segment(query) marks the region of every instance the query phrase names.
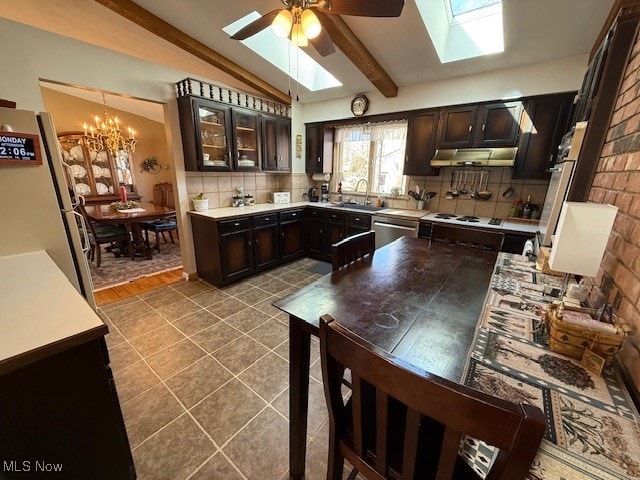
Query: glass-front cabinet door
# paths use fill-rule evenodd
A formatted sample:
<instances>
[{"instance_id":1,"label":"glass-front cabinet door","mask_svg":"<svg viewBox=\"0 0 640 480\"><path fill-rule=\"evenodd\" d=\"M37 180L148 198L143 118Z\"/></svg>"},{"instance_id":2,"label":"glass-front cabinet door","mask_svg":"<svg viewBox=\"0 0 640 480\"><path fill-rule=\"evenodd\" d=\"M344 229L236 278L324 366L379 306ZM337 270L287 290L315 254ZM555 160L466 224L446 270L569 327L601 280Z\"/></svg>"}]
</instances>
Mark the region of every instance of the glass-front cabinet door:
<instances>
[{"instance_id":1,"label":"glass-front cabinet door","mask_svg":"<svg viewBox=\"0 0 640 480\"><path fill-rule=\"evenodd\" d=\"M231 169L231 146L228 140L229 133L227 127L230 121L230 109L214 107L203 104L204 102L197 106L198 118L198 128L200 133L201 153L201 163L203 167L217 167L213 169L222 169L227 170Z\"/></svg>"},{"instance_id":2,"label":"glass-front cabinet door","mask_svg":"<svg viewBox=\"0 0 640 480\"><path fill-rule=\"evenodd\" d=\"M110 153L106 151L93 151L88 148L81 133L61 134L58 138L64 163L68 165L67 172L67 184L74 189L75 193L90 198L113 196L116 192L118 184L118 179Z\"/></svg>"},{"instance_id":3,"label":"glass-front cabinet door","mask_svg":"<svg viewBox=\"0 0 640 480\"><path fill-rule=\"evenodd\" d=\"M237 170L250 169L259 169L260 163L260 115L236 109L233 110L233 119L236 153L235 157Z\"/></svg>"}]
</instances>

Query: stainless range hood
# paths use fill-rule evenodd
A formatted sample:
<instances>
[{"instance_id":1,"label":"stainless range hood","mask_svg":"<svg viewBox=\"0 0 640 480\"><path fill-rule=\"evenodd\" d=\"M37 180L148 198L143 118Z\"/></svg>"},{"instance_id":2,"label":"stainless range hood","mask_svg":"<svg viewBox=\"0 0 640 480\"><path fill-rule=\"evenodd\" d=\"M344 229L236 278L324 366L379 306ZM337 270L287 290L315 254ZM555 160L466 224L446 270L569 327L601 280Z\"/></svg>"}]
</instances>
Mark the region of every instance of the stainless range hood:
<instances>
[{"instance_id":1,"label":"stainless range hood","mask_svg":"<svg viewBox=\"0 0 640 480\"><path fill-rule=\"evenodd\" d=\"M477 148L455 149L445 149L437 150L433 158L429 164L434 167L455 166L471 166L498 167L513 166L514 164L517 151L517 147L502 147L500 148Z\"/></svg>"}]
</instances>

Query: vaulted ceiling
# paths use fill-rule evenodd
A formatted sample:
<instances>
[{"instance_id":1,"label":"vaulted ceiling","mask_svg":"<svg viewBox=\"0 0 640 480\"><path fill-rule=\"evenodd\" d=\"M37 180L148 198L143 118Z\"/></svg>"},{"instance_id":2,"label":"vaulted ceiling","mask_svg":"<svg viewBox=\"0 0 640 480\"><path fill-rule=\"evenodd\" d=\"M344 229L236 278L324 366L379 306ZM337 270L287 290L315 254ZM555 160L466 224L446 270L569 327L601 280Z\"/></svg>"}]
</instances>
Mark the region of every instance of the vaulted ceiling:
<instances>
[{"instance_id":1,"label":"vaulted ceiling","mask_svg":"<svg viewBox=\"0 0 640 480\"><path fill-rule=\"evenodd\" d=\"M223 32L223 27L254 10L261 14L282 6L280 0L134 0L99 0L92 2L81 0L3 0L1 16L70 37L187 71L196 76L216 81L234 87L276 97L285 95L291 86L287 75ZM403 12L399 18L377 18L342 16L332 29L340 29L345 38L337 52L322 58L311 46L304 50L344 85L331 89L311 92L299 86L300 103L311 103L328 99L352 96L355 92L368 92L381 89L373 77L354 64L354 55L360 55L363 46L377 64L389 77L382 82L382 89L393 85L401 88L432 81L498 69L528 65L549 60L588 54L615 0L504 0L505 53L445 64L441 64L421 19L415 0L406 0ZM121 8L127 7L140 17L139 21L133 23L131 14L111 10L102 3ZM190 39L185 52L184 38ZM219 63L211 62L207 58L215 58Z\"/></svg>"}]
</instances>

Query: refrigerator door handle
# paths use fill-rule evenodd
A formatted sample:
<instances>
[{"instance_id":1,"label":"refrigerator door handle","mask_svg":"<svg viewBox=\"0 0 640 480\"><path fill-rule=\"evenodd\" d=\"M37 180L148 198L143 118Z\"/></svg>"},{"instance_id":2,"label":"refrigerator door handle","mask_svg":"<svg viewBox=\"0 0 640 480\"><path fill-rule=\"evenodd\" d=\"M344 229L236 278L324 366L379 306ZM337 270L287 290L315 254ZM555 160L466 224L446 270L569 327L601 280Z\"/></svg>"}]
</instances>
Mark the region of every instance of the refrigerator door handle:
<instances>
[{"instance_id":1,"label":"refrigerator door handle","mask_svg":"<svg viewBox=\"0 0 640 480\"><path fill-rule=\"evenodd\" d=\"M80 199L78 195L76 194L75 189L75 182L73 173L71 169L71 166L63 160L60 160L62 166L68 170L69 176L73 184L72 189L74 190L74 194L72 198L71 199L71 204L73 209L75 209L80 203ZM82 217L83 222L84 221L84 217ZM75 201L72 199L75 198ZM78 212L73 212L76 213Z\"/></svg>"},{"instance_id":2,"label":"refrigerator door handle","mask_svg":"<svg viewBox=\"0 0 640 480\"><path fill-rule=\"evenodd\" d=\"M83 234L84 240L82 248L83 253L87 254L89 252L90 248L89 236L88 234L87 227L85 219L83 215L75 211L71 212L80 219L81 230Z\"/></svg>"}]
</instances>

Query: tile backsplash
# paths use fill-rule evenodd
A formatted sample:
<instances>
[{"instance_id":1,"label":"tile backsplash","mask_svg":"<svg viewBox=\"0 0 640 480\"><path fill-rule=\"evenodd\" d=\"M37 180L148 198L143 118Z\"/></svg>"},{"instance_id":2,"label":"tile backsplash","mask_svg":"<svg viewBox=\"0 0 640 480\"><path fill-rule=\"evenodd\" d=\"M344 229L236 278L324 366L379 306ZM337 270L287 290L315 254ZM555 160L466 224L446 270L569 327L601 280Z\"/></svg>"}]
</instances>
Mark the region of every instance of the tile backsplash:
<instances>
[{"instance_id":1,"label":"tile backsplash","mask_svg":"<svg viewBox=\"0 0 640 480\"><path fill-rule=\"evenodd\" d=\"M187 192L190 199L202 192L209 198L209 208L232 207L232 198L235 194L236 187L243 186L245 194L253 195L257 203L270 203L271 193L278 191L291 191L291 202L303 201L302 190L306 190L314 185L310 175L304 174L280 174L260 172L208 172L204 173L194 172L186 172Z\"/></svg>"},{"instance_id":2,"label":"tile backsplash","mask_svg":"<svg viewBox=\"0 0 640 480\"><path fill-rule=\"evenodd\" d=\"M437 192L436 196L425 206L425 210L463 215L506 218L514 201L521 199L525 202L529 194L533 204L543 205L549 181L543 180L512 180L512 167L498 167L484 169L490 173L487 188L493 195L486 201L470 199L469 193L450 200L445 198L450 185L452 173L460 168L441 168L439 176L408 177L407 190L415 190L416 185L422 190ZM273 191L290 191L292 203L307 200L302 195L302 191L312 187L320 188L322 182L314 182L310 176L304 173L296 174L280 174L260 172L239 172L210 173L186 172L187 190L190 199L202 191L209 199L210 208L227 207L232 205L232 199L236 187L242 185L246 194L253 194L257 203L269 203ZM417 210L417 201L405 195L394 197L386 194L385 201L388 207ZM507 199L502 195L510 186L515 192ZM343 198L359 197L361 195L344 192ZM331 182L332 199L336 198L334 182ZM370 198L374 203L378 194L372 194ZM467 171L482 170L469 168ZM471 190L469 183L466 189Z\"/></svg>"}]
</instances>

